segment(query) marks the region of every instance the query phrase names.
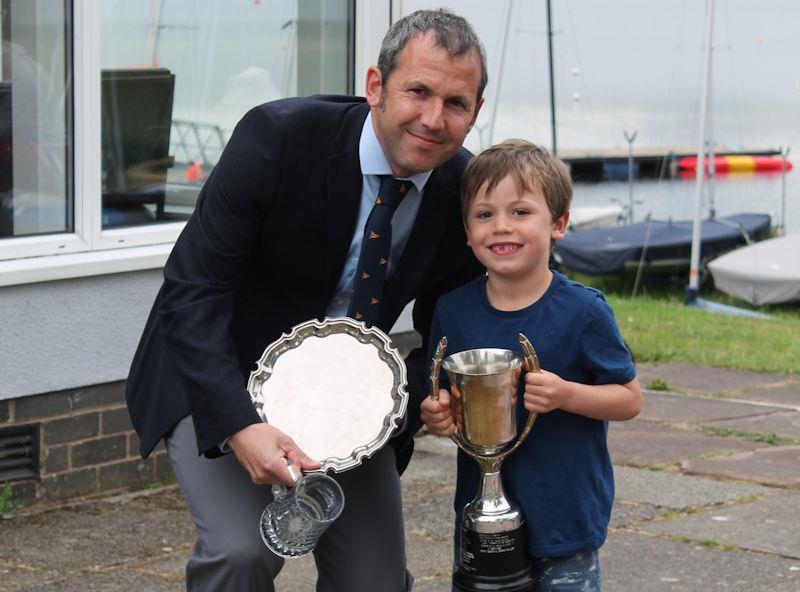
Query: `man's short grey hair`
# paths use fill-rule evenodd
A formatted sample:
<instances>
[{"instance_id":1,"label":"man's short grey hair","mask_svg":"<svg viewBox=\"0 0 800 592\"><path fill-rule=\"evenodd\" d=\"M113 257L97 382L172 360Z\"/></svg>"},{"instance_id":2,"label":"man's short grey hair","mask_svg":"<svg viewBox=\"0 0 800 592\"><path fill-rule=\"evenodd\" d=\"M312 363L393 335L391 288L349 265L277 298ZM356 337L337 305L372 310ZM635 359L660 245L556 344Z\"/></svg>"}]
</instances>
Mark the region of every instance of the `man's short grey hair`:
<instances>
[{"instance_id":1,"label":"man's short grey hair","mask_svg":"<svg viewBox=\"0 0 800 592\"><path fill-rule=\"evenodd\" d=\"M445 50L451 58L462 56L473 50L479 55L481 67L481 74L476 101L480 101L488 80L485 51L482 43L467 20L446 9L418 10L404 17L392 25L383 40L378 60L378 67L381 73L383 85L387 82L391 74L396 68L402 51L409 40L430 31L434 31L436 46Z\"/></svg>"}]
</instances>

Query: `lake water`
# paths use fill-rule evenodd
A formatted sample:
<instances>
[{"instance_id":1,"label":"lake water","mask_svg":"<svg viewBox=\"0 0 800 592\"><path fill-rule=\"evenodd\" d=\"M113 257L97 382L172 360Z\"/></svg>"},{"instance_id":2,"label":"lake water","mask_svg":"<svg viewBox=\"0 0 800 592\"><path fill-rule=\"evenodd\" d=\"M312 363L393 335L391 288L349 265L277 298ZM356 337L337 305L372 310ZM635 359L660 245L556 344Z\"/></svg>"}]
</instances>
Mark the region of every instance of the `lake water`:
<instances>
[{"instance_id":1,"label":"lake water","mask_svg":"<svg viewBox=\"0 0 800 592\"><path fill-rule=\"evenodd\" d=\"M758 175L747 178L715 178L713 185L713 197L715 209L718 216L750 212L770 214L773 226L781 224L781 175ZM634 207L634 221L641 221L648 215L655 219L692 220L695 212L695 181L691 179L638 180L633 183ZM629 200L629 187L627 182L607 181L596 183L575 183L573 206L592 206L616 203L627 207ZM793 170L786 176L786 232L800 232L800 211L796 198L800 185L796 179L796 175ZM703 218L709 217L710 201L707 183L701 203Z\"/></svg>"}]
</instances>

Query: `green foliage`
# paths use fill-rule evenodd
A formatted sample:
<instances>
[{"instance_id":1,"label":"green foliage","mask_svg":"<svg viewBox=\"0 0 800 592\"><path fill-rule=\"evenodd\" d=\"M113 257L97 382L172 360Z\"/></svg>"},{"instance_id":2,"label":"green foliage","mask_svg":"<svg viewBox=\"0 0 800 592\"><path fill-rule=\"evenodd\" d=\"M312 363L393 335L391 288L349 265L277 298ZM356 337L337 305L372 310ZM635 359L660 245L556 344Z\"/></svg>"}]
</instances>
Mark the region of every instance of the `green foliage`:
<instances>
[{"instance_id":1,"label":"green foliage","mask_svg":"<svg viewBox=\"0 0 800 592\"><path fill-rule=\"evenodd\" d=\"M716 541L705 539L696 541L697 545L707 548L716 550L727 551L732 551L737 549L737 547L733 545L724 544Z\"/></svg>"},{"instance_id":2,"label":"green foliage","mask_svg":"<svg viewBox=\"0 0 800 592\"><path fill-rule=\"evenodd\" d=\"M17 500L13 500L13 491L10 483L5 483L0 490L0 519L11 518L17 510L23 506L22 502Z\"/></svg>"},{"instance_id":3,"label":"green foliage","mask_svg":"<svg viewBox=\"0 0 800 592\"><path fill-rule=\"evenodd\" d=\"M645 388L650 390L659 391L675 391L664 379L656 378L646 385Z\"/></svg>"},{"instance_id":4,"label":"green foliage","mask_svg":"<svg viewBox=\"0 0 800 592\"><path fill-rule=\"evenodd\" d=\"M663 520L674 520L697 514L701 512L703 509L696 506L689 506L676 510L674 509L666 509L659 514L658 517Z\"/></svg>"},{"instance_id":5,"label":"green foliage","mask_svg":"<svg viewBox=\"0 0 800 592\"><path fill-rule=\"evenodd\" d=\"M775 446L795 446L800 444L800 440L784 439L778 437L773 433L768 433L750 432L735 430L727 428L709 427L703 427L699 429L704 434L712 436L731 437L749 441L766 443Z\"/></svg>"}]
</instances>

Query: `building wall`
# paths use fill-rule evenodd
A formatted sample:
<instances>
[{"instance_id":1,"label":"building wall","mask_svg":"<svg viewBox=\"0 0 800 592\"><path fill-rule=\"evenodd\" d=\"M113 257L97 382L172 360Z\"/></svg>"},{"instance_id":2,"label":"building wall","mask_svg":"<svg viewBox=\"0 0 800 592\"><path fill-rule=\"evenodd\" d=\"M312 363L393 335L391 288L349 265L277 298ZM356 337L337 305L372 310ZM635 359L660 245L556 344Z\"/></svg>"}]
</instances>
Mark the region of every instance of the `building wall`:
<instances>
[{"instance_id":1,"label":"building wall","mask_svg":"<svg viewBox=\"0 0 800 592\"><path fill-rule=\"evenodd\" d=\"M125 378L140 335L161 280L161 270L144 271L7 287L0 289L0 400L121 380Z\"/></svg>"},{"instance_id":2,"label":"building wall","mask_svg":"<svg viewBox=\"0 0 800 592\"><path fill-rule=\"evenodd\" d=\"M39 479L12 480L13 498L27 505L60 500L101 492L141 487L153 482L172 478L163 445L147 460L138 457L138 439L131 426L124 400L124 381L140 335L161 280L161 269L0 288L0 436L5 428L36 427L38 442Z\"/></svg>"},{"instance_id":3,"label":"building wall","mask_svg":"<svg viewBox=\"0 0 800 592\"><path fill-rule=\"evenodd\" d=\"M147 460L138 455L139 440L131 426L124 399L124 382L144 324L162 279L161 269L0 288L0 446L9 429L34 428L39 470L38 478L11 481L14 499L28 506L36 503L61 501L75 497L143 487L153 483L171 480L173 475L162 443ZM392 332L398 346L404 354L415 344L409 307L404 312Z\"/></svg>"},{"instance_id":4,"label":"building wall","mask_svg":"<svg viewBox=\"0 0 800 592\"><path fill-rule=\"evenodd\" d=\"M38 450L39 477L11 481L13 500L22 502L26 506L44 502L54 502L98 493L140 488L161 481L172 480L171 468L162 443L147 459L141 459L138 452L139 441L131 426L124 399L124 381L0 401L0 435L6 427L14 429L33 427L39 444L32 449ZM5 460L14 460L12 455Z\"/></svg>"}]
</instances>

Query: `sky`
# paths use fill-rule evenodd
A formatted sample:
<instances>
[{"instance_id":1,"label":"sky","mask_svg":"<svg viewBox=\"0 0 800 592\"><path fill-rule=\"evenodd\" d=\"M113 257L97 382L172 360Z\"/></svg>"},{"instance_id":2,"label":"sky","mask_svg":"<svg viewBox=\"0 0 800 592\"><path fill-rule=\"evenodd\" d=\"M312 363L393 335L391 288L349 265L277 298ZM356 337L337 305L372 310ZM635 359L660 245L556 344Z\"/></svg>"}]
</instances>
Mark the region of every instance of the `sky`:
<instances>
[{"instance_id":1,"label":"sky","mask_svg":"<svg viewBox=\"0 0 800 592\"><path fill-rule=\"evenodd\" d=\"M559 148L625 147L624 130L640 132L637 141L641 146L688 144L697 142L706 13L706 2L699 0L552 0L552 11ZM715 5L712 78L712 115L717 141L730 145L785 145L800 142L800 20L800 3L790 0L716 0ZM498 111L494 142L514 133L550 141L545 0L512 0L500 88L494 93L502 46L503 18L508 0L494 0L490 12L484 0L454 0L433 3L417 0L401 0L401 13L444 5L468 18L486 45L490 76L486 110L478 124L486 124L495 102Z\"/></svg>"},{"instance_id":2,"label":"sky","mask_svg":"<svg viewBox=\"0 0 800 592\"><path fill-rule=\"evenodd\" d=\"M559 150L625 147L624 131L637 132L637 146L669 146L697 144L706 1L700 0L553 0L554 64ZM295 84L291 25L296 5L294 0L103 0L103 68L147 64L157 52L161 63L176 72L175 117L218 124L228 131L250 106L276 98ZM712 124L714 141L727 146L772 147L800 144L800 25L800 3L795 0L716 0L713 49ZM474 151L508 137L523 137L550 146L550 135L545 0L393 0L394 7L401 16L418 8L449 7L469 19L486 45L490 78L484 108L466 145ZM158 51L154 52L154 19L159 22ZM511 11L504 39L506 7ZM347 0L328 0L336 5Z\"/></svg>"}]
</instances>

